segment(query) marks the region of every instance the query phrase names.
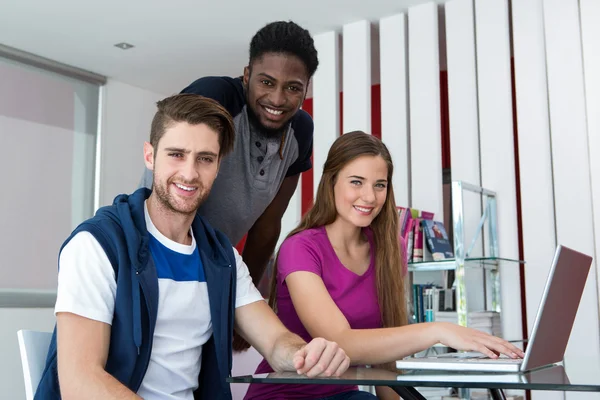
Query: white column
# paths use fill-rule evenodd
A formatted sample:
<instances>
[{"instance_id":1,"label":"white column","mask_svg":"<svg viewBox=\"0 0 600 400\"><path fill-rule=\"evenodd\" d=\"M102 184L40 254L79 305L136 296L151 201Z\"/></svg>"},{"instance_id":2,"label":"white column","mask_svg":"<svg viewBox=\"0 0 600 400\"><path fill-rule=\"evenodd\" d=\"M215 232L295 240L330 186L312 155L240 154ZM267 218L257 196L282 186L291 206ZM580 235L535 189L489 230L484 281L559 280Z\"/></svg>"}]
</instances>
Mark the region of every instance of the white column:
<instances>
[{"instance_id":1,"label":"white column","mask_svg":"<svg viewBox=\"0 0 600 400\"><path fill-rule=\"evenodd\" d=\"M580 11L584 70L587 113L588 143L591 178L592 200L594 214L595 250L596 258L600 253L600 157L600 117L599 113L600 107L600 77L598 73L600 69L600 50L597 44L597 40L600 36L600 27L598 23L600 19L600 3L596 0L580 0ZM600 279L597 285L600 292Z\"/></svg>"},{"instance_id":2,"label":"white column","mask_svg":"<svg viewBox=\"0 0 600 400\"><path fill-rule=\"evenodd\" d=\"M410 201L410 189L409 184L410 174L408 118L407 68L406 45L406 14L399 14L381 19L379 24L380 46L380 74L381 96L381 119L382 139L391 153L394 165L393 187L396 204L400 206L408 206Z\"/></svg>"},{"instance_id":3,"label":"white column","mask_svg":"<svg viewBox=\"0 0 600 400\"><path fill-rule=\"evenodd\" d=\"M543 0L532 0L524 2L512 1L512 18L518 138L523 244L524 248L527 322L529 336L531 333L556 246L549 118L548 107L548 96L543 14ZM532 400L555 400L564 399L564 392L532 391Z\"/></svg>"},{"instance_id":4,"label":"white column","mask_svg":"<svg viewBox=\"0 0 600 400\"><path fill-rule=\"evenodd\" d=\"M507 0L475 0L475 18L480 140L481 174L482 186L496 192L498 196L497 206L499 255L503 257L517 259L519 255L518 248L518 238L513 125L508 7ZM521 307L520 296L514 294L519 292L520 286L519 269L517 265L501 265L500 269L503 336L508 339L522 338Z\"/></svg>"},{"instance_id":5,"label":"white column","mask_svg":"<svg viewBox=\"0 0 600 400\"><path fill-rule=\"evenodd\" d=\"M339 80L339 35L333 31L317 34L313 37L319 56L319 66L313 77L313 118L314 124L313 159L313 188L315 195L322 175L324 163L331 145L339 135L340 127Z\"/></svg>"},{"instance_id":6,"label":"white column","mask_svg":"<svg viewBox=\"0 0 600 400\"><path fill-rule=\"evenodd\" d=\"M431 2L422 5L410 7L408 12L409 70L410 137L411 161L411 206L418 209L434 212L436 220L443 220L442 168L441 163L441 138L439 49L437 3Z\"/></svg>"},{"instance_id":7,"label":"white column","mask_svg":"<svg viewBox=\"0 0 600 400\"><path fill-rule=\"evenodd\" d=\"M343 26L343 94L343 127L344 133L359 130L371 134L371 26L368 20L357 21Z\"/></svg>"},{"instance_id":8,"label":"white column","mask_svg":"<svg viewBox=\"0 0 600 400\"><path fill-rule=\"evenodd\" d=\"M557 238L558 243L588 254L594 255L594 240L587 130L586 121L586 111L578 1L574 0L545 0L544 5L544 14L552 152ZM569 371L584 381L595 379L600 375L600 358L598 316L598 299L596 281L596 261L589 275L569 342L565 359L565 364ZM584 398L600 398L598 394L579 394L570 392L565 395L567 399Z\"/></svg>"},{"instance_id":9,"label":"white column","mask_svg":"<svg viewBox=\"0 0 600 400\"><path fill-rule=\"evenodd\" d=\"M474 10L472 0L452 0L445 3L446 31L446 49L448 80L451 167L452 181L459 180L476 185L481 185L480 168L476 62L475 53ZM467 249L476 233L482 211L480 195L464 191L464 229ZM468 269L465 273L469 311L479 311L484 309L484 294L481 289L484 283L484 272L480 269ZM470 256L479 256L483 255L481 233Z\"/></svg>"}]
</instances>

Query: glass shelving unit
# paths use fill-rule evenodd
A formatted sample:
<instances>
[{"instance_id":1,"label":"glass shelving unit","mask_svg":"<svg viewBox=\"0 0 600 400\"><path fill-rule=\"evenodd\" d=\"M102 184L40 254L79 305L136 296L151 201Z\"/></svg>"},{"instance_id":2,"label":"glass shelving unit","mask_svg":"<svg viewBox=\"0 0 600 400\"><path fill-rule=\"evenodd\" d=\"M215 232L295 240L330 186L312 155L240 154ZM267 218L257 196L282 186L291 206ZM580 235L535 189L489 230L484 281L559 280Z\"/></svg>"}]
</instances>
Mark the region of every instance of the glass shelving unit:
<instances>
[{"instance_id":1,"label":"glass shelving unit","mask_svg":"<svg viewBox=\"0 0 600 400\"><path fill-rule=\"evenodd\" d=\"M452 181L452 207L453 243L454 258L437 261L429 261L413 262L408 264L408 272L444 271L453 270L455 274L454 279L454 284L456 300L456 308L459 325L468 326L467 289L465 279L465 270L473 268L483 269L490 274L490 288L485 287L481 290L491 290L491 304L486 309L501 313L499 269L507 267L518 267L526 262L521 260L499 257L497 232L496 193L492 191L475 185L460 181ZM482 213L476 233L472 238L465 237L464 224L464 209L463 202L465 191L481 195L482 207ZM486 225L488 234L485 238L485 256L470 256L480 235L483 235Z\"/></svg>"},{"instance_id":2,"label":"glass shelving unit","mask_svg":"<svg viewBox=\"0 0 600 400\"><path fill-rule=\"evenodd\" d=\"M489 275L489 280L484 279L484 286L476 290L491 291L491 302L485 301L485 310L501 313L499 270L506 268L519 267L526 262L522 260L504 258L499 255L497 228L496 193L490 190L475 185L460 181L453 181L451 186L452 202L453 247L454 258L437 261L422 261L408 264L408 272L413 273L439 271L454 271L454 283L458 324L464 326L468 326L468 307L467 284L465 278L465 271L476 267L483 270ZM465 191L481 195L482 214L473 238L467 238L465 234L465 221L464 198ZM481 234L483 241L483 256L471 256ZM471 398L469 389L460 388L457 396L462 399ZM437 347L446 347L439 344L429 350L436 351ZM487 227L487 235L484 234Z\"/></svg>"}]
</instances>

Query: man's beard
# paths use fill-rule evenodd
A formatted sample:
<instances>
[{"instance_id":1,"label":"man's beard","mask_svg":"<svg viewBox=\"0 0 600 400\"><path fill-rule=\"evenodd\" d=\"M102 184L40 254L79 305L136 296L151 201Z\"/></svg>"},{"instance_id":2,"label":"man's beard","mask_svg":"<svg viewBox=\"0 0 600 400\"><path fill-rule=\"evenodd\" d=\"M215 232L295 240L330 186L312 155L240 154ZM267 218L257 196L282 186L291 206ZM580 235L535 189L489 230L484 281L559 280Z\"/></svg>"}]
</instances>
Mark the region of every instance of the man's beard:
<instances>
[{"instance_id":1,"label":"man's beard","mask_svg":"<svg viewBox=\"0 0 600 400\"><path fill-rule=\"evenodd\" d=\"M287 128L289 124L289 121L285 122L280 128L272 128L264 126L261 122L252 108L248 104L247 111L249 122L252 126L262 134L270 138L276 138L280 136Z\"/></svg>"},{"instance_id":2,"label":"man's beard","mask_svg":"<svg viewBox=\"0 0 600 400\"><path fill-rule=\"evenodd\" d=\"M154 180L153 185L153 190L157 197L158 201L162 204L165 209L175 213L185 215L187 216L195 214L200 206L208 196L209 192L205 190L203 185L199 182L188 183L181 180L177 180L184 185L194 186L197 187L198 194L195 200L193 202L191 199L183 204L179 204L176 198L169 192L168 188L172 182L168 179L166 187Z\"/></svg>"}]
</instances>

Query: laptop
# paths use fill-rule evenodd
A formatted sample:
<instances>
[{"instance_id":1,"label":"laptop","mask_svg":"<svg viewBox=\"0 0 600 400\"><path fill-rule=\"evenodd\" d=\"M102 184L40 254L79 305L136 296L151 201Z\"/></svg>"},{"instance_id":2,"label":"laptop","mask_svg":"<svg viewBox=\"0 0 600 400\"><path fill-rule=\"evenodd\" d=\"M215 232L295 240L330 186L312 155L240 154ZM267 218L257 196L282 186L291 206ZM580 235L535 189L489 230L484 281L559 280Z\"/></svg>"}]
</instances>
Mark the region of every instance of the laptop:
<instances>
[{"instance_id":1,"label":"laptop","mask_svg":"<svg viewBox=\"0 0 600 400\"><path fill-rule=\"evenodd\" d=\"M396 361L397 369L499 372L524 372L562 362L572 328L583 292L592 261L591 257L561 245L556 249L553 261L535 320L533 330L523 359L511 359L503 355L497 359L492 359L478 352L449 353L435 356L419 357L410 357Z\"/></svg>"}]
</instances>

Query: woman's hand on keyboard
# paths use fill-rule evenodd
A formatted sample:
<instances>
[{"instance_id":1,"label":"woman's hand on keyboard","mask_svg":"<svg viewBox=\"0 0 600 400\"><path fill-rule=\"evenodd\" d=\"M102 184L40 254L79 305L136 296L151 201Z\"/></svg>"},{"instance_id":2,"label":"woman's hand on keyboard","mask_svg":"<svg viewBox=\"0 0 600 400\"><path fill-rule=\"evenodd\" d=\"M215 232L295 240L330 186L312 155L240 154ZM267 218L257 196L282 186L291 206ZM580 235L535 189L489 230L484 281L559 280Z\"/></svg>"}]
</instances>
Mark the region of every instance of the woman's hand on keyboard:
<instances>
[{"instance_id":1,"label":"woman's hand on keyboard","mask_svg":"<svg viewBox=\"0 0 600 400\"><path fill-rule=\"evenodd\" d=\"M491 358L498 358L498 354L504 354L511 358L520 358L524 357L523 351L505 340L474 329L463 327L452 323L440 322L435 322L436 334L439 342L454 349L464 351L476 351L484 354Z\"/></svg>"}]
</instances>

